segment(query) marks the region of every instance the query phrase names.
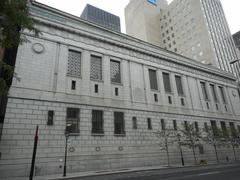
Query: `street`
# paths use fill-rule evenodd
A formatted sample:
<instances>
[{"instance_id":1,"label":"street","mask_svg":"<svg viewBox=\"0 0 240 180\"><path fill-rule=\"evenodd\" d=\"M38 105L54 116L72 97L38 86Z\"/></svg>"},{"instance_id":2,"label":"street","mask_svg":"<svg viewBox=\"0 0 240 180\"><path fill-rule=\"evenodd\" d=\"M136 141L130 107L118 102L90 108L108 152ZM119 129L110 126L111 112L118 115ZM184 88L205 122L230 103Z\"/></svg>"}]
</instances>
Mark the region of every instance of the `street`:
<instances>
[{"instance_id":1,"label":"street","mask_svg":"<svg viewBox=\"0 0 240 180\"><path fill-rule=\"evenodd\" d=\"M91 177L77 178L71 178L68 180L204 180L239 180L240 178L240 165L238 164L239 165L225 166L218 166L212 167L211 165L208 169L208 167L201 167L179 168L170 168L158 170L153 170L136 172L107 175L95 176Z\"/></svg>"}]
</instances>

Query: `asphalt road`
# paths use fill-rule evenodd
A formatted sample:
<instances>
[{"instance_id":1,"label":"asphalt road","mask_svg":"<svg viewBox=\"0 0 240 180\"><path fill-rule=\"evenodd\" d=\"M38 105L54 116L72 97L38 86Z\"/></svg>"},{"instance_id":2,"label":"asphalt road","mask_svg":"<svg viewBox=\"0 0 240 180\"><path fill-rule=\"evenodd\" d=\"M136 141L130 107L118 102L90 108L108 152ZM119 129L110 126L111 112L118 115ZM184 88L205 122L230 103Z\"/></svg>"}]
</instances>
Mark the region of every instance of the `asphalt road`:
<instances>
[{"instance_id":1,"label":"asphalt road","mask_svg":"<svg viewBox=\"0 0 240 180\"><path fill-rule=\"evenodd\" d=\"M108 175L102 175L90 177L78 178L70 178L67 180L240 180L240 164L235 164L237 165L227 166L214 166L206 167L200 168L202 167L195 168L197 167L191 168L174 168L158 170L146 171L134 172L128 173L124 173Z\"/></svg>"}]
</instances>

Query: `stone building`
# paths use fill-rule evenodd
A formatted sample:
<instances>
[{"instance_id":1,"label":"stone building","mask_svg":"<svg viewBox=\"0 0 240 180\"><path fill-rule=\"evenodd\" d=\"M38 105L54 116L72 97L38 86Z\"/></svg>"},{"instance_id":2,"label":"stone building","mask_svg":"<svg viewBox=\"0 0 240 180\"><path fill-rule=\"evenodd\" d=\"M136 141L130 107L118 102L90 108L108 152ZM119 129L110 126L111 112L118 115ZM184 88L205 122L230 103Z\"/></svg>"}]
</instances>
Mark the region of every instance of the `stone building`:
<instances>
[{"instance_id":1,"label":"stone building","mask_svg":"<svg viewBox=\"0 0 240 180\"><path fill-rule=\"evenodd\" d=\"M165 152L159 150L158 140L153 133L164 126L182 128L182 122L194 122L199 129L208 123L219 127L223 124L228 127L240 128L240 101L234 76L230 73L203 64L118 32L112 31L92 23L84 21L79 18L34 1L29 4L30 12L36 21L36 26L43 34L39 37L34 37L30 32L24 32L29 41L21 45L18 50L15 72L20 80L14 80L10 92L0 145L1 158L0 163L0 177L7 180L14 176L20 178L29 174L33 145L33 141L36 125L39 125L39 140L36 158L35 175L62 174L65 145L65 133L70 133L70 138L67 165L67 173L94 170L127 168L141 166L166 165L167 162ZM212 146L203 144L204 151L196 152L198 161L203 159L211 163L217 162ZM178 145L174 144L170 148L170 164L180 164L181 160ZM225 163L227 155L230 161L234 160L232 148L218 147L220 161ZM186 164L194 164L193 155L190 149L183 147L183 154ZM237 147L237 154L239 159L239 151Z\"/></svg>"}]
</instances>

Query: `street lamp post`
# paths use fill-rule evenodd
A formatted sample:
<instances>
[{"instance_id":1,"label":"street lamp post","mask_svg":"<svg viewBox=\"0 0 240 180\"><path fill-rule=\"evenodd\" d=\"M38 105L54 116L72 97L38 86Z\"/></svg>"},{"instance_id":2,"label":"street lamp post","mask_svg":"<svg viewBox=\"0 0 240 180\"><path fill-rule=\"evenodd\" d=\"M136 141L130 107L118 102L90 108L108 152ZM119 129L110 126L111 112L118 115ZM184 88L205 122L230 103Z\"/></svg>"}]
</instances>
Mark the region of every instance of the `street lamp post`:
<instances>
[{"instance_id":1,"label":"street lamp post","mask_svg":"<svg viewBox=\"0 0 240 180\"><path fill-rule=\"evenodd\" d=\"M63 177L67 177L66 176L67 163L66 165L67 158L67 152L68 146L67 148L68 144L68 139L69 135L66 131L65 137L66 139L65 148L65 152L64 165L63 173Z\"/></svg>"}]
</instances>

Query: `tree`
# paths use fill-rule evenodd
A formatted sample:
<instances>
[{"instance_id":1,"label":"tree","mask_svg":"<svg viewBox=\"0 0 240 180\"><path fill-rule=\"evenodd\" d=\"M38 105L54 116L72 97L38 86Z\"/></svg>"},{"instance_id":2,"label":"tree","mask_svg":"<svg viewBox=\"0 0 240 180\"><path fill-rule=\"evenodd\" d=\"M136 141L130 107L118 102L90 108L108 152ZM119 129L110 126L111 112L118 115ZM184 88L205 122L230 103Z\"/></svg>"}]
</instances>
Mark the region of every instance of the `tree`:
<instances>
[{"instance_id":1,"label":"tree","mask_svg":"<svg viewBox=\"0 0 240 180\"><path fill-rule=\"evenodd\" d=\"M202 140L208 144L212 145L214 148L215 153L218 164L219 162L219 160L217 148L218 146L223 144L224 142L224 138L223 131L221 131L218 127L214 127L206 126L204 129L204 134L203 132Z\"/></svg>"},{"instance_id":2,"label":"tree","mask_svg":"<svg viewBox=\"0 0 240 180\"><path fill-rule=\"evenodd\" d=\"M0 64L0 95L6 94L11 84L11 80L13 76L13 67L15 62L14 58L14 63L10 62L13 61L9 57L17 57L9 54L9 53L13 53L12 48L16 54L18 45L26 39L23 35L21 37L20 32L26 29L32 32L37 36L40 32L34 26L34 21L32 17L30 17L29 12L28 5L28 0L1 0L0 3L0 48L3 55L1 55L3 59L0 59L1 63Z\"/></svg>"},{"instance_id":3,"label":"tree","mask_svg":"<svg viewBox=\"0 0 240 180\"><path fill-rule=\"evenodd\" d=\"M160 148L160 150L165 150L167 155L167 162L169 167L170 163L169 150L169 145L173 144L178 141L177 140L176 138L177 136L177 131L173 129L168 128L164 128L166 129L159 131L161 130L159 130L155 132L154 133L159 140L159 143L158 144Z\"/></svg>"},{"instance_id":4,"label":"tree","mask_svg":"<svg viewBox=\"0 0 240 180\"><path fill-rule=\"evenodd\" d=\"M200 133L199 129L195 127L194 123L185 123L187 124L183 124L184 129L179 130L180 132L180 137L181 135L180 142L181 140L181 145L186 146L192 149L193 154L194 158L195 164L197 164L197 160L195 150L195 148L199 146L200 144L201 133Z\"/></svg>"},{"instance_id":5,"label":"tree","mask_svg":"<svg viewBox=\"0 0 240 180\"><path fill-rule=\"evenodd\" d=\"M235 162L237 159L236 154L236 150L235 148L240 145L240 132L239 132L234 128L227 128L227 129L223 131L223 139L227 145L228 143L232 148L234 154Z\"/></svg>"}]
</instances>

